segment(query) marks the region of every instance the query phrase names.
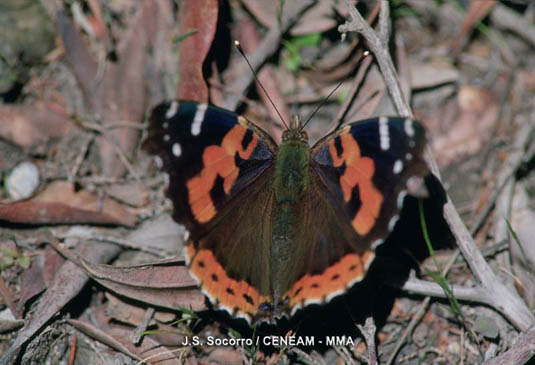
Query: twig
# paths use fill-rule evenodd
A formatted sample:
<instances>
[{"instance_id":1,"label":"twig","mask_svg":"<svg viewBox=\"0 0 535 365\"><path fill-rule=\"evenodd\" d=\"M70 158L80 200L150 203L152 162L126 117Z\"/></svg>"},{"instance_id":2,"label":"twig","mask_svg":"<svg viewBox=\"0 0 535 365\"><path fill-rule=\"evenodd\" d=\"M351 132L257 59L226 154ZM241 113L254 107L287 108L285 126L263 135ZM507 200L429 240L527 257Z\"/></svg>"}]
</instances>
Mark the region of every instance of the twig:
<instances>
[{"instance_id":1,"label":"twig","mask_svg":"<svg viewBox=\"0 0 535 365\"><path fill-rule=\"evenodd\" d=\"M402 287L402 289L410 293L442 298L448 298L441 286L434 282L419 279L415 277L412 277L407 280ZM492 298L487 295L486 289L480 286L472 287L466 287L450 284L450 287L456 299L467 301L477 302L489 305L493 304Z\"/></svg>"},{"instance_id":2,"label":"twig","mask_svg":"<svg viewBox=\"0 0 535 365\"><path fill-rule=\"evenodd\" d=\"M521 334L514 345L506 352L492 359L487 360L482 364L487 365L500 365L519 364L523 364L528 363L531 358L533 361L533 356L535 356L535 326L526 332Z\"/></svg>"},{"instance_id":3,"label":"twig","mask_svg":"<svg viewBox=\"0 0 535 365\"><path fill-rule=\"evenodd\" d=\"M457 243L475 278L481 285L475 289L482 295L479 301L483 300L507 317L519 330L526 330L535 323L535 317L517 294L512 292L498 279L477 248L470 233L462 221L449 196L447 202L444 206L444 216L455 238ZM343 32L353 30L363 34L378 62L395 105L401 115L412 117L412 113L408 104L402 96L398 79L396 75L392 61L389 54L387 45L364 20L355 7L346 0L350 11L351 21L339 27L339 31ZM440 179L440 172L431 151L427 147L425 157L432 173ZM382 0L382 6L388 6L387 0ZM444 294L440 288L441 293Z\"/></svg>"},{"instance_id":4,"label":"twig","mask_svg":"<svg viewBox=\"0 0 535 365\"><path fill-rule=\"evenodd\" d=\"M74 333L72 342L71 346L70 351L68 362L69 365L73 365L75 363L77 348L77 335L78 334Z\"/></svg>"},{"instance_id":5,"label":"twig","mask_svg":"<svg viewBox=\"0 0 535 365\"><path fill-rule=\"evenodd\" d=\"M298 19L301 14L312 5L314 4L314 0L302 0L294 2L286 2L288 9L284 9L283 16L280 27L274 27L270 29L262 41L253 53L247 56L254 70L258 70L261 65L277 50L280 45L280 40L282 36ZM228 86L228 94L221 107L231 110L235 110L239 103L243 95L253 80L253 76L243 59L241 62L237 62L235 67L227 72L231 75L239 75L233 83Z\"/></svg>"},{"instance_id":6,"label":"twig","mask_svg":"<svg viewBox=\"0 0 535 365\"><path fill-rule=\"evenodd\" d=\"M357 326L363 335L368 348L369 360L368 364L378 364L375 346L375 337L376 327L372 317L368 317L365 322L364 326L358 324Z\"/></svg>"},{"instance_id":7,"label":"twig","mask_svg":"<svg viewBox=\"0 0 535 365\"><path fill-rule=\"evenodd\" d=\"M426 296L415 315L411 319L408 326L404 329L402 336L398 340L394 349L391 353L389 358L386 363L386 365L389 365L393 363L395 359L397 354L401 348L409 334L413 331L416 325L421 319L427 310L431 298L430 296Z\"/></svg>"},{"instance_id":8,"label":"twig","mask_svg":"<svg viewBox=\"0 0 535 365\"><path fill-rule=\"evenodd\" d=\"M390 94L397 109L399 114L406 117L414 117L407 101L402 94L399 80L396 73L392 59L389 53L388 38L380 38L389 36L389 21L389 5L387 0L381 0L381 8L379 20L379 24L383 27L388 28L382 30L379 35L375 32L360 14L356 8L351 4L349 0L346 1L352 20L338 27L339 32L355 31L363 35L375 56L388 88Z\"/></svg>"},{"instance_id":9,"label":"twig","mask_svg":"<svg viewBox=\"0 0 535 365\"><path fill-rule=\"evenodd\" d=\"M146 310L144 317L142 321L136 328L133 332L132 335L132 343L136 346L140 344L144 336L144 332L148 330L147 329L153 317L155 312L154 308L150 307Z\"/></svg>"},{"instance_id":10,"label":"twig","mask_svg":"<svg viewBox=\"0 0 535 365\"><path fill-rule=\"evenodd\" d=\"M356 364L356 363L349 352L346 347L334 346L333 349L339 356L338 362L339 361L340 361L344 364ZM367 362L367 359L364 361Z\"/></svg>"},{"instance_id":11,"label":"twig","mask_svg":"<svg viewBox=\"0 0 535 365\"><path fill-rule=\"evenodd\" d=\"M319 359L312 358L311 356L302 350L297 347L293 347L289 349L288 350L289 353L293 353L297 356L300 361L307 365L325 365L326 363L321 358Z\"/></svg>"},{"instance_id":12,"label":"twig","mask_svg":"<svg viewBox=\"0 0 535 365\"><path fill-rule=\"evenodd\" d=\"M141 179L140 175L133 166L130 162L126 154L121 147L121 146L112 134L108 132L108 128L96 123L89 123L78 120L76 122L82 127L91 131L99 133L103 137L104 137L111 146L116 154L132 176L134 177L137 182L141 185Z\"/></svg>"},{"instance_id":13,"label":"twig","mask_svg":"<svg viewBox=\"0 0 535 365\"><path fill-rule=\"evenodd\" d=\"M79 170L82 164L85 159L85 157L90 146L94 139L94 135L91 134L90 136L85 138L82 142L83 143L81 148L76 158L74 165L71 170L67 172L68 177L66 179L70 182L74 182L78 173Z\"/></svg>"},{"instance_id":14,"label":"twig","mask_svg":"<svg viewBox=\"0 0 535 365\"><path fill-rule=\"evenodd\" d=\"M498 27L508 29L514 32L523 38L533 46L535 46L535 26L531 23L522 17L517 13L506 6L502 4L498 4L492 11L490 15L490 20L498 26Z\"/></svg>"}]
</instances>

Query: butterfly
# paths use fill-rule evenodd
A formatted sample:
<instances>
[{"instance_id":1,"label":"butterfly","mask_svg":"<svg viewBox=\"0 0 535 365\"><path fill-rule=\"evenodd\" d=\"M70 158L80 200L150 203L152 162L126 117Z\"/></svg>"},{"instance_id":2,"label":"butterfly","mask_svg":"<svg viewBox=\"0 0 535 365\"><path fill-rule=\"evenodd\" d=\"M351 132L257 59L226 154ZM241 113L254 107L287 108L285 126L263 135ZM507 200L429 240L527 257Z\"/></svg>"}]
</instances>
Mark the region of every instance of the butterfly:
<instances>
[{"instance_id":1,"label":"butterfly","mask_svg":"<svg viewBox=\"0 0 535 365\"><path fill-rule=\"evenodd\" d=\"M277 144L269 134L245 118L232 112L202 103L175 100L162 103L152 110L145 148L160 159L162 170L169 174L167 197L174 203L173 217L176 222L185 225L190 234L185 246L185 258L191 275L214 306L250 323L271 322L283 316L292 316L299 309L310 304L323 304L344 293L364 277L375 255L375 248L380 245L394 228L411 179L424 177L429 171L423 157L426 138L423 126L412 119L382 117L350 123L321 139L311 147L307 135L298 119L294 119L283 133L281 144Z\"/></svg>"}]
</instances>

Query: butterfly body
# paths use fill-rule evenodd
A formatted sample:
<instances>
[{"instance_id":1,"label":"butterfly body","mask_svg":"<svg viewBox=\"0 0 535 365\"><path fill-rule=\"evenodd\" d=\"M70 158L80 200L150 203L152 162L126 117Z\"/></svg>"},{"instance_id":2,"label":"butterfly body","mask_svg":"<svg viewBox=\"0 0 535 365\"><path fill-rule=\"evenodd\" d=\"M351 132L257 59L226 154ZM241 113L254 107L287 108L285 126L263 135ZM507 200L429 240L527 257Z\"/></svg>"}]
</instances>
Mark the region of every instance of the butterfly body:
<instances>
[{"instance_id":1,"label":"butterfly body","mask_svg":"<svg viewBox=\"0 0 535 365\"><path fill-rule=\"evenodd\" d=\"M411 120L399 118L381 118L350 124L324 138L310 148L306 133L296 119L283 134L282 141L278 146L267 133L245 119L225 110L197 103L172 101L162 104L154 109L151 119L147 149L163 159L163 170L170 174L170 182L167 194L174 204L173 218L191 232L186 247L186 258L190 272L213 304L249 321L271 321L284 315L290 315L305 305L326 302L348 290L352 285L362 279L374 257L374 248L383 241L395 225L409 178L425 176L427 169L422 157L425 140L423 128Z\"/></svg>"}]
</instances>

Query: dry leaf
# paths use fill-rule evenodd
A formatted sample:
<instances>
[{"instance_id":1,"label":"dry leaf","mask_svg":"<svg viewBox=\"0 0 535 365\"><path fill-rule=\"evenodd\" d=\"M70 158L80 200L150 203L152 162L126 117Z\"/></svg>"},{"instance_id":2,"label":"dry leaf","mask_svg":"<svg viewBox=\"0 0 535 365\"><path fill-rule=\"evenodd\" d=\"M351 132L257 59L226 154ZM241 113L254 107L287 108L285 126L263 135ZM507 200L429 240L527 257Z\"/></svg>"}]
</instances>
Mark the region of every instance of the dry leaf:
<instances>
[{"instance_id":1,"label":"dry leaf","mask_svg":"<svg viewBox=\"0 0 535 365\"><path fill-rule=\"evenodd\" d=\"M26 105L0 105L0 137L12 142L22 147L27 148L46 141L51 138L61 137L73 130L76 126L72 123L67 114L62 112L41 100L32 104Z\"/></svg>"},{"instance_id":2,"label":"dry leaf","mask_svg":"<svg viewBox=\"0 0 535 365\"><path fill-rule=\"evenodd\" d=\"M186 308L196 311L206 309L204 296L197 288L197 284L188 271L182 260L168 259L148 264L125 267L118 267L106 265L93 265L84 261L84 266L90 276L102 285L119 294L152 305L172 309Z\"/></svg>"},{"instance_id":3,"label":"dry leaf","mask_svg":"<svg viewBox=\"0 0 535 365\"><path fill-rule=\"evenodd\" d=\"M203 74L203 63L209 51L212 46L212 42L215 34L218 16L219 4L217 0L187 0L181 2L179 12L180 36L188 36L180 42L180 56L178 68L179 74L178 99L202 102L208 102L208 89Z\"/></svg>"},{"instance_id":4,"label":"dry leaf","mask_svg":"<svg viewBox=\"0 0 535 365\"><path fill-rule=\"evenodd\" d=\"M35 224L73 224L77 223L96 224L112 224L130 226L135 225L137 218L121 205L113 200L108 198L101 199L96 195L83 190L76 192L72 184L65 181L56 181L48 185L46 189L30 200L0 206L0 219L14 223Z\"/></svg>"}]
</instances>

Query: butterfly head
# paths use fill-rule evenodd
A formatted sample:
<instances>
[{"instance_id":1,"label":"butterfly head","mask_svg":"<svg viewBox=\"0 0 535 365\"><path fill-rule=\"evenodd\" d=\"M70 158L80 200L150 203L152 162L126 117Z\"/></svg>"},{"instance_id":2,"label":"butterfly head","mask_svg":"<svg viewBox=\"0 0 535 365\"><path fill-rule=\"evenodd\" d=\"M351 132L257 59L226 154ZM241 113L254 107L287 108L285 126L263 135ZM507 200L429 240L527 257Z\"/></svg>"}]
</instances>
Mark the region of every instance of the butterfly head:
<instances>
[{"instance_id":1,"label":"butterfly head","mask_svg":"<svg viewBox=\"0 0 535 365\"><path fill-rule=\"evenodd\" d=\"M302 124L301 120L298 115L293 115L288 128L283 132L282 137L283 142L292 140L295 141L299 141L308 144L308 134L302 128Z\"/></svg>"}]
</instances>

